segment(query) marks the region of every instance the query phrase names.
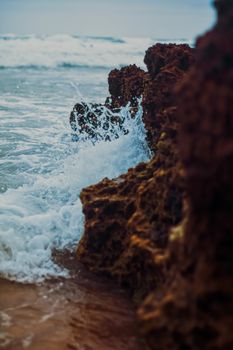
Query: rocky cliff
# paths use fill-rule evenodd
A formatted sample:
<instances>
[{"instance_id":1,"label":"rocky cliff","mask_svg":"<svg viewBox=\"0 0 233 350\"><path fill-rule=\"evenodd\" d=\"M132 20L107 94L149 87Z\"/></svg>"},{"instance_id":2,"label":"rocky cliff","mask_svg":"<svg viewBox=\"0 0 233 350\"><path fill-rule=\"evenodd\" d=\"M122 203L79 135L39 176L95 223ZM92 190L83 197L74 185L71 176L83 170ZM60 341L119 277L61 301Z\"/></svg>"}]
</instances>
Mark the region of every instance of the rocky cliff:
<instances>
[{"instance_id":1,"label":"rocky cliff","mask_svg":"<svg viewBox=\"0 0 233 350\"><path fill-rule=\"evenodd\" d=\"M231 43L233 36L233 0L220 0L215 2L218 10L218 21L213 29L197 41L195 51L186 45L156 45L146 51L145 62L149 72L144 72L134 66L112 71L109 77L111 98L107 101L114 109L130 101L134 103L136 96L143 95L144 122L148 132L148 141L154 155L148 164L140 164L115 180L105 179L98 184L84 189L81 194L85 219L85 231L78 247L78 258L93 271L111 276L130 290L139 308L138 315L142 331L151 349L161 350L174 349L184 350L195 349L231 350L233 346L232 330L232 257L231 243L232 237L233 177L233 125L232 121L233 51Z\"/></svg>"},{"instance_id":2,"label":"rocky cliff","mask_svg":"<svg viewBox=\"0 0 233 350\"><path fill-rule=\"evenodd\" d=\"M176 239L171 234L167 252L170 265L167 281L160 290L156 290L149 295L139 310L139 317L143 331L152 349L162 350L169 349L214 349L229 350L233 348L232 326L233 296L232 229L233 189L233 108L233 48L230 44L233 38L233 1L219 1L215 3L218 9L218 21L213 30L197 40L196 62L178 89L177 99L179 103L178 111L181 127L179 144L182 158L186 173L186 186L189 210L185 223L181 226Z\"/></svg>"},{"instance_id":3,"label":"rocky cliff","mask_svg":"<svg viewBox=\"0 0 233 350\"><path fill-rule=\"evenodd\" d=\"M177 108L173 98L173 90L176 84L185 75L188 68L193 59L193 50L186 45L162 45L158 44L147 51L145 61L148 66L148 73L143 72L135 66L126 67L118 71L114 70L109 76L110 92L114 107L120 102L124 105L128 99L132 101L143 92L144 121L148 132L148 140L154 153L152 160L147 164L140 164L134 169L130 169L128 173L114 180L105 179L100 183L82 190L81 197L85 219L85 232L78 248L78 256L91 270L108 274L126 286L140 299L145 295L164 278L161 266L164 249L167 245L169 228L178 223L182 216L182 205L184 190L183 171L177 147L177 135L178 123ZM153 65L151 69L151 61L158 56L165 58L160 62L156 73ZM159 89L159 95L150 93L152 87ZM186 65L181 64L184 58ZM129 82L129 91L126 87Z\"/></svg>"}]
</instances>

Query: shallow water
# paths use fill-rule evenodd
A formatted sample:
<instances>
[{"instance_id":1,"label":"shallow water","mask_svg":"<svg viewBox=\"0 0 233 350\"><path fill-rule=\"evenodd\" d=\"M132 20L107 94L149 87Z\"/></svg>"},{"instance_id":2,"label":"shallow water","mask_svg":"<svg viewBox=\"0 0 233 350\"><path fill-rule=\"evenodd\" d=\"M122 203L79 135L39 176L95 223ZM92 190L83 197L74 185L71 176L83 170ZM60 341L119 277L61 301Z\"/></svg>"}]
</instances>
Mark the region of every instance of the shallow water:
<instances>
[{"instance_id":1,"label":"shallow water","mask_svg":"<svg viewBox=\"0 0 233 350\"><path fill-rule=\"evenodd\" d=\"M129 133L111 142L100 142L96 144L81 142L72 142L71 131L69 123L69 114L74 104L82 99L94 102L103 102L108 93L107 88L107 77L110 67L119 66L134 62L143 66L144 50L152 40L100 38L82 38L66 36L40 37L30 36L22 38L7 35L0 37L0 244L0 274L5 277L25 282L42 280L45 276L67 276L67 271L57 266L51 259L52 249L74 248L83 232L83 217L79 194L82 188L99 181L105 177L114 178L141 161L147 161L149 154L145 140L145 134L140 120L129 125Z\"/></svg>"},{"instance_id":2,"label":"shallow water","mask_svg":"<svg viewBox=\"0 0 233 350\"><path fill-rule=\"evenodd\" d=\"M101 279L88 273L83 267L78 265L71 256L67 255L66 260L67 267L71 272L71 277L64 279L60 278L46 281L41 284L24 284L0 279L0 348L7 350L19 350L23 349L36 350L69 350L134 350L145 349L139 338L134 309L125 293L109 281Z\"/></svg>"}]
</instances>

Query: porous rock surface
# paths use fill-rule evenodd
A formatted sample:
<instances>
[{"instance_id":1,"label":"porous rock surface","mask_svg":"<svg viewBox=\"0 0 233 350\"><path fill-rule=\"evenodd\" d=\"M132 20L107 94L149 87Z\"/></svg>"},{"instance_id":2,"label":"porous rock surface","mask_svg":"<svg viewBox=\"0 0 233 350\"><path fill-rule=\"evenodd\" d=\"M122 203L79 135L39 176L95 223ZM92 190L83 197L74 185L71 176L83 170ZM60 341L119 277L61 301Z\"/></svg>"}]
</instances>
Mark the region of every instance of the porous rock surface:
<instances>
[{"instance_id":1,"label":"porous rock surface","mask_svg":"<svg viewBox=\"0 0 233 350\"><path fill-rule=\"evenodd\" d=\"M78 247L78 258L93 271L110 275L129 288L139 306L138 315L141 330L150 348L154 350L229 350L233 348L232 320L233 308L232 296L233 290L232 236L233 184L233 45L233 0L220 0L215 2L218 13L218 21L213 29L197 40L195 59L192 50L186 46L166 45L156 45L147 51L145 59L148 69L143 79L143 94L144 120L148 133L148 140L154 155L149 164L140 164L134 169L114 180L105 179L98 184L84 189L81 195L85 217L85 233ZM176 85L177 95L173 94ZM178 129L180 134L178 143Z\"/></svg>"},{"instance_id":2,"label":"porous rock surface","mask_svg":"<svg viewBox=\"0 0 233 350\"><path fill-rule=\"evenodd\" d=\"M156 145L161 134L161 130L166 122L168 129L174 120L170 121L166 116L167 110L172 106L176 106L177 104L174 95L174 86L183 79L184 74L194 62L194 50L185 44L176 45L172 44L168 44L166 45L158 43L147 50L145 56L144 61L147 66L149 74L148 75L148 79L145 79L143 93L143 107L144 113L143 118L148 134L148 140L152 150L156 151ZM173 115L177 115L176 111Z\"/></svg>"},{"instance_id":3,"label":"porous rock surface","mask_svg":"<svg viewBox=\"0 0 233 350\"><path fill-rule=\"evenodd\" d=\"M124 106L130 102L132 106L137 105L137 99L142 95L143 91L143 84L146 73L141 69L134 64L134 65L127 66L120 69L115 69L110 72L108 78L109 90L111 97L111 105L115 108L119 107Z\"/></svg>"},{"instance_id":4,"label":"porous rock surface","mask_svg":"<svg viewBox=\"0 0 233 350\"><path fill-rule=\"evenodd\" d=\"M157 59L157 54L165 57L156 74L148 67L148 73L143 73L134 66L124 68L119 71L115 70L109 74L109 87L112 101L122 101L123 106L133 93L138 97L137 92L143 93L144 120L146 128L150 133L148 139L154 152L154 156L148 164L140 164L115 180L105 179L97 185L90 186L82 191L81 196L85 218L85 232L78 246L78 258L93 271L105 273L115 278L134 293L134 297L139 301L154 287L163 281L164 277L163 271L164 251L168 241L168 229L180 222L182 215L182 206L184 191L184 174L177 148L177 132L178 128L177 113L177 108L172 97L175 85L185 75L189 65L181 65L182 51L187 62L193 61L193 50L186 45L163 45L157 44L146 52L145 64ZM150 94L151 86L156 86L160 93ZM141 79L144 75L142 92ZM154 121L150 122L149 114ZM126 89L129 81L129 91ZM139 79L134 76L137 72Z\"/></svg>"},{"instance_id":5,"label":"porous rock surface","mask_svg":"<svg viewBox=\"0 0 233 350\"><path fill-rule=\"evenodd\" d=\"M197 40L197 48L196 63L178 90L179 112L181 124L180 147L182 157L186 171L186 181L189 200L189 213L186 224L182 229L181 238L170 242L168 250L168 261L177 261L170 270L169 279L162 288L151 293L144 302L139 311L139 316L144 334L151 348L156 350L177 349L186 349L197 350L201 349L228 350L233 349L233 299L233 270L232 249L233 233L232 229L233 191L233 49L231 43L233 39L233 1L225 0L216 2L219 17L216 26L209 32Z\"/></svg>"},{"instance_id":6,"label":"porous rock surface","mask_svg":"<svg viewBox=\"0 0 233 350\"><path fill-rule=\"evenodd\" d=\"M111 140L118 137L123 133L127 135L128 131L124 124L125 120L121 113L121 108L129 105L128 113L130 114L130 117L134 118L138 110L138 103L143 91L143 83L146 73L141 69L135 65L130 65L119 70L117 69L111 71L108 78L110 96L106 100L104 104L88 103L82 101L76 104L70 114L70 124L76 138L73 139L79 140L80 138L89 139L93 141L100 140L110 141Z\"/></svg>"}]
</instances>

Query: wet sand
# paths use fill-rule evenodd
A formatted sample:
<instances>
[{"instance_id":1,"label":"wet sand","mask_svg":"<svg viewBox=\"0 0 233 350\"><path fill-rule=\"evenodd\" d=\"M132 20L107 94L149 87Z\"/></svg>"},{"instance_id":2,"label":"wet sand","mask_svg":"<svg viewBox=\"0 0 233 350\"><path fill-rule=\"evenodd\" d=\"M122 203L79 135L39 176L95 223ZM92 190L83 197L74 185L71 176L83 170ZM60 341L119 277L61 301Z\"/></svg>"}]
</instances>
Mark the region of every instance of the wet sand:
<instances>
[{"instance_id":1,"label":"wet sand","mask_svg":"<svg viewBox=\"0 0 233 350\"><path fill-rule=\"evenodd\" d=\"M62 349L93 350L138 350L145 349L139 340L137 327L135 319L135 312L131 303L125 292L121 290L108 280L97 277L88 272L74 260L74 256L63 254L55 258L70 269L71 277L67 279L56 279L48 280L40 284L22 284L4 279L0 279L0 349L12 350L28 349L37 350L58 350Z\"/></svg>"}]
</instances>

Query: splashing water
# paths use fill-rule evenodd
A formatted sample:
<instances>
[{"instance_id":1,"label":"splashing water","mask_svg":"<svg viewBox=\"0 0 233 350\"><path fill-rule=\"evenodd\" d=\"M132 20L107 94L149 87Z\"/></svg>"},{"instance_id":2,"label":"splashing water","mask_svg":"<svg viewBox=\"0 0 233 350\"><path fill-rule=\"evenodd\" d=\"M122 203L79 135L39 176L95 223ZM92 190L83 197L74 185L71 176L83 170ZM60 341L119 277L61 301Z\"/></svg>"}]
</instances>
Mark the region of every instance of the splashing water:
<instances>
[{"instance_id":1,"label":"splashing water","mask_svg":"<svg viewBox=\"0 0 233 350\"><path fill-rule=\"evenodd\" d=\"M145 50L157 41L147 38L101 38L64 35L44 36L29 35L22 37L14 35L0 35L0 275L23 282L30 281L37 281L50 276L66 276L67 272L58 267L52 260L52 249L75 248L83 232L83 222L82 207L79 197L82 188L98 182L105 177L115 178L140 162L149 160L150 155L145 139L145 132L142 121L142 108L139 102L136 113L132 119L132 107L128 105L119 111L111 111L102 105L94 108L88 101L102 104L107 94L107 75L111 69L133 63L145 68L143 61ZM71 131L68 118L68 114L77 100L87 105L86 116L97 115L98 124L93 124L93 118L88 125L89 133L82 130L73 130L73 137L78 142L72 142Z\"/></svg>"},{"instance_id":2,"label":"splashing water","mask_svg":"<svg viewBox=\"0 0 233 350\"><path fill-rule=\"evenodd\" d=\"M52 249L74 248L83 232L83 222L82 207L79 197L80 192L84 187L98 182L105 177L113 178L125 172L131 167L142 161L147 161L150 155L145 139L145 132L142 120L142 108L140 102L136 115L132 119L129 104L117 112L122 121L122 127L104 128L108 114L115 115L104 106L98 116L99 123L96 131L98 136L94 145L87 136L76 131L78 142L71 142L68 122L62 124L59 118L59 105L53 104L56 108L51 111L41 102L38 110L38 99L33 95L31 110L27 118L22 115L20 130L14 115L10 121L14 127L9 129L9 133L15 133L16 143L22 147L16 146L8 158L3 158L2 165L7 167L7 162L11 161L11 166L16 167L15 177L23 177L22 183L14 186L9 186L8 190L0 195L0 274L11 279L16 279L21 282L38 281L50 276L66 276L68 272L58 267L52 260ZM11 101L12 97L8 101L8 108L14 108L18 102L17 113L22 108L28 108L28 100L25 101L21 98ZM29 117L33 112L34 118ZM4 102L7 106L7 97ZM127 133L122 131L127 129Z\"/></svg>"},{"instance_id":3,"label":"splashing water","mask_svg":"<svg viewBox=\"0 0 233 350\"><path fill-rule=\"evenodd\" d=\"M102 103L107 95L107 76L110 69L134 63L144 68L143 59L145 50L156 41L148 38L105 38L83 37L65 35L43 36L30 35L23 37L12 35L0 35L0 275L20 281L38 281L48 276L67 275L67 271L61 270L52 260L52 249L75 248L83 232L83 221L82 208L79 195L82 188L98 182L105 177L113 178L123 173L141 161L147 161L150 156L145 139L145 132L142 121L142 108L139 102L136 114L131 119L131 105L126 106L119 111L111 111L102 106L95 110L89 102ZM87 125L92 134L75 129L74 136L78 142L72 142L68 114L77 100L82 102L86 100L87 113L97 114L98 124L93 128L93 121ZM120 123L109 123L109 120L120 120Z\"/></svg>"},{"instance_id":4,"label":"splashing water","mask_svg":"<svg viewBox=\"0 0 233 350\"><path fill-rule=\"evenodd\" d=\"M125 106L113 109L109 108L105 105L86 103L83 101L75 106L71 114L70 119L71 127L74 131L73 136L73 140L78 141L85 142L89 141L94 144L100 141L111 141L117 139L122 136L128 134L136 125L138 129L143 125L142 120L142 97L135 100L134 107L129 103Z\"/></svg>"}]
</instances>

